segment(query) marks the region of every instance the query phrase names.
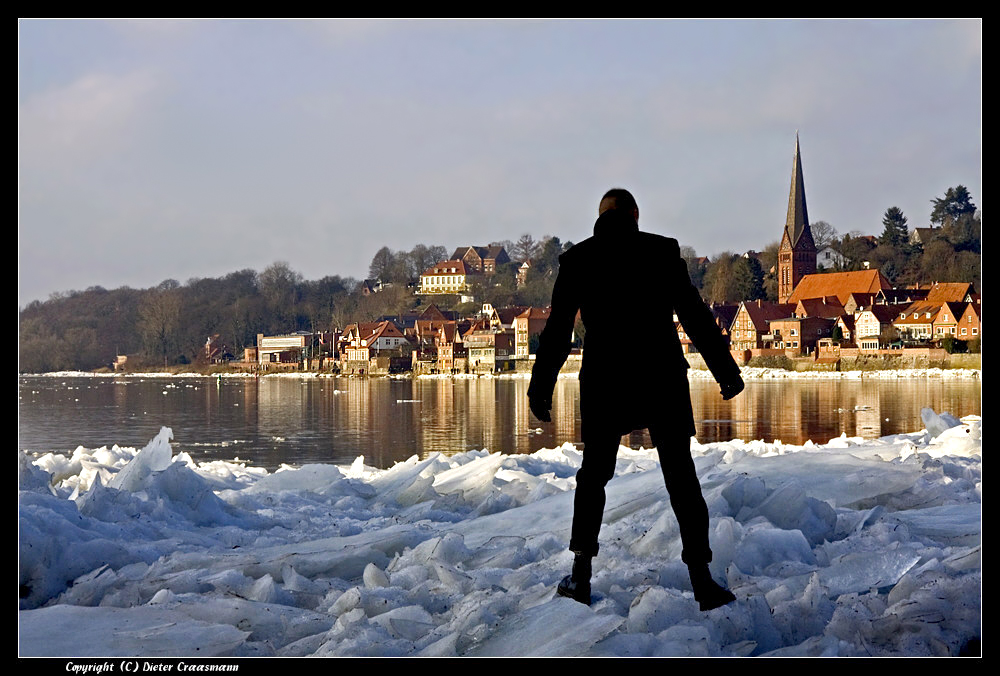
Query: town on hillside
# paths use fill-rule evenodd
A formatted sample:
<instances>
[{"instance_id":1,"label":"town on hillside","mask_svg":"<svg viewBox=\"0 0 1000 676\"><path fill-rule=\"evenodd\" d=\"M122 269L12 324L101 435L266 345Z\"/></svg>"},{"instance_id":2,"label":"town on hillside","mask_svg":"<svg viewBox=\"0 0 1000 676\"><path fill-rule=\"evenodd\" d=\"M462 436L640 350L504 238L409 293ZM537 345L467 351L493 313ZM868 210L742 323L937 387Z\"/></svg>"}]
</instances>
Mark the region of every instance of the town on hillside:
<instances>
[{"instance_id":1,"label":"town on hillside","mask_svg":"<svg viewBox=\"0 0 1000 676\"><path fill-rule=\"evenodd\" d=\"M973 283L942 280L894 286L880 270L863 261L859 269L843 270L843 253L828 246L818 250L808 217L799 144L796 140L786 220L774 264L769 271L777 286L777 300L752 299L708 304L738 363L743 364L772 360L837 368L843 359L888 356L917 356L933 362L952 352L979 352L981 337L981 297ZM241 359L233 356L215 335L204 346L207 361L229 360L232 367L258 372L307 369L352 375L372 375L398 373L483 374L530 371L538 336L546 324L549 308L534 306L495 307L488 302L478 302L473 290L488 285L501 266L516 265L517 286L527 283L533 260L514 261L503 245L457 247L450 257L428 267L410 291L414 297L411 311L368 322L360 321L329 331L257 336L256 346L245 348ZM897 227L907 246L919 246L933 240L941 228L916 228L910 233L896 215ZM454 310L441 310L435 299L457 296L466 307L474 303L477 311L463 315ZM585 342L583 326L578 321L568 368L577 367ZM382 279L365 280L362 292L375 295L387 288ZM674 317L683 349L690 357L697 351ZM641 323L642 317L617 318L610 307L609 321ZM761 255L750 250L742 258L760 260ZM704 264L703 258L688 263Z\"/></svg>"}]
</instances>

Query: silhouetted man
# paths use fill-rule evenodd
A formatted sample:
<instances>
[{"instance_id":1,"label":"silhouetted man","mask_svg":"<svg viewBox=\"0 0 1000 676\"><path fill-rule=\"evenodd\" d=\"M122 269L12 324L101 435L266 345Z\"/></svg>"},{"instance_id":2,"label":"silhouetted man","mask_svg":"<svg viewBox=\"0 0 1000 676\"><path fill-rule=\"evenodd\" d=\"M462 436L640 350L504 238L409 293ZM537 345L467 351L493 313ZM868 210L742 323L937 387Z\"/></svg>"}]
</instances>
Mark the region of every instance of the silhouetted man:
<instances>
[{"instance_id":1,"label":"silhouetted man","mask_svg":"<svg viewBox=\"0 0 1000 676\"><path fill-rule=\"evenodd\" d=\"M605 504L605 486L613 476L621 436L647 427L659 456L668 494L679 524L683 547L682 559L688 566L695 597L704 611L732 602L735 596L714 582L707 567L711 559L708 512L690 453L690 438L695 432L685 361L673 319L674 312L705 361L728 401L745 387L738 367L708 308L692 285L676 240L638 230L638 206L629 191L614 188L602 198L593 235L560 256L560 267L553 291L550 316L541 335L528 393L531 410L539 420L550 422L552 396L558 373L569 352L577 311L586 328L583 364L580 375L583 460L577 478L570 549L576 553L572 573L560 582L557 593L590 605L591 560L598 552L598 536Z\"/></svg>"}]
</instances>

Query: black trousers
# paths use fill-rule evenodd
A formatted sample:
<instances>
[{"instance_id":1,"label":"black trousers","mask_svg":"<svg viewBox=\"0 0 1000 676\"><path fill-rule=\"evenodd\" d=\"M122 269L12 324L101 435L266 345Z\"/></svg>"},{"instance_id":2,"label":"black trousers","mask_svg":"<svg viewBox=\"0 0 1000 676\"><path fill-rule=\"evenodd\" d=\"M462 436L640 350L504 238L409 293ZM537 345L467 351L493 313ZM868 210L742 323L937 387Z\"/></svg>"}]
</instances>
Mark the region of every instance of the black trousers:
<instances>
[{"instance_id":1,"label":"black trousers","mask_svg":"<svg viewBox=\"0 0 1000 676\"><path fill-rule=\"evenodd\" d=\"M650 438L657 449L668 494L679 525L683 548L682 559L688 565L707 563L713 558L708 539L709 515L690 451L690 436L685 428L669 430L662 426L650 426ZM584 448L582 465L576 476L577 482L575 498L570 550L590 556L596 556L599 550L598 537L605 505L605 487L614 474L617 452L621 438L620 430L595 428L584 424Z\"/></svg>"}]
</instances>

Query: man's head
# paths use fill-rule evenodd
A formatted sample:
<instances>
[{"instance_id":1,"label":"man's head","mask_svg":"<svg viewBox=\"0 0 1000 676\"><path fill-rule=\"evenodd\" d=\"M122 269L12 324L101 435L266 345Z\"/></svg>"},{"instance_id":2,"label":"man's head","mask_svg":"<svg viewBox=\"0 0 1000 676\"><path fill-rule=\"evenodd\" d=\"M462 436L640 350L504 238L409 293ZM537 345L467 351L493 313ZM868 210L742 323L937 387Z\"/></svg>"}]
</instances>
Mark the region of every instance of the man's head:
<instances>
[{"instance_id":1,"label":"man's head","mask_svg":"<svg viewBox=\"0 0 1000 676\"><path fill-rule=\"evenodd\" d=\"M620 188L613 188L606 193L601 200L599 206L599 215L610 210L619 210L631 214L637 222L639 215L637 204L631 193L624 189Z\"/></svg>"}]
</instances>

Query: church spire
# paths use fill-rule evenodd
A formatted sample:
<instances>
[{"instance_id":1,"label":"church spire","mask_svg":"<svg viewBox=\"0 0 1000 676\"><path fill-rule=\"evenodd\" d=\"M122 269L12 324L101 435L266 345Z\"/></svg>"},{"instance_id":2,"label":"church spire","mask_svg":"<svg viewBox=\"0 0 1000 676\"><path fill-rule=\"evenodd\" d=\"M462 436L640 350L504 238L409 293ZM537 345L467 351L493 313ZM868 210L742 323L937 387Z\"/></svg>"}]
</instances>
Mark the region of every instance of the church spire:
<instances>
[{"instance_id":1,"label":"church spire","mask_svg":"<svg viewBox=\"0 0 1000 676\"><path fill-rule=\"evenodd\" d=\"M797 244L803 232L809 229L808 219L800 153L798 132L796 132L796 142L791 183L785 227L792 245Z\"/></svg>"},{"instance_id":2,"label":"church spire","mask_svg":"<svg viewBox=\"0 0 1000 676\"><path fill-rule=\"evenodd\" d=\"M786 302L799 282L805 275L814 274L817 269L817 254L808 219L799 145L798 133L796 133L796 144L786 222L778 254L778 295L781 302Z\"/></svg>"}]
</instances>

